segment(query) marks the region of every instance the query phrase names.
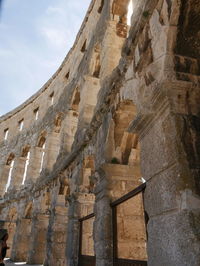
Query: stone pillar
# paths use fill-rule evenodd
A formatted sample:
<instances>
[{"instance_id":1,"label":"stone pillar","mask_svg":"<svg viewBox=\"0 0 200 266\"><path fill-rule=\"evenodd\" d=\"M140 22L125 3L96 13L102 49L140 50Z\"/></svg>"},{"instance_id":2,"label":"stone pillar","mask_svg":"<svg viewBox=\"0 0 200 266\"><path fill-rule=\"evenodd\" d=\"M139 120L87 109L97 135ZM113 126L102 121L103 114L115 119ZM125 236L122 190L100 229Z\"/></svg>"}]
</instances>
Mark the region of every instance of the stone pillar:
<instances>
[{"instance_id":1,"label":"stone pillar","mask_svg":"<svg viewBox=\"0 0 200 266\"><path fill-rule=\"evenodd\" d=\"M102 81L105 77L110 75L115 67L117 66L121 57L121 49L124 43L125 38L124 38L117 36L116 31L116 26L117 22L113 20L114 21L111 20L107 22L107 28L104 39L102 44L101 57L102 58L101 63L101 77ZM111 56L114 54L116 56Z\"/></svg>"},{"instance_id":2,"label":"stone pillar","mask_svg":"<svg viewBox=\"0 0 200 266\"><path fill-rule=\"evenodd\" d=\"M14 168L13 171L13 175L12 173L13 178L11 180L11 185L10 183L11 188L14 188L19 189L22 184L23 178L26 162L27 159L24 157L18 157L20 158L16 159Z\"/></svg>"},{"instance_id":3,"label":"stone pillar","mask_svg":"<svg viewBox=\"0 0 200 266\"><path fill-rule=\"evenodd\" d=\"M82 239L82 252L83 250L88 254L82 254L85 255L89 255L93 256L94 252L93 243L91 243L91 239L87 239L87 236L91 237L91 225L90 223L86 225L86 228L81 228L83 229L82 236L80 236L80 224L79 219L88 215L92 213L93 212L94 202L94 194L90 193L85 193L77 192L68 197L69 204L68 217L67 243L66 248L66 252L67 266L71 266L78 265L78 260L80 248L79 245L80 237L84 237ZM93 228L92 226L92 230L93 232ZM87 229L89 229L89 233Z\"/></svg>"},{"instance_id":4,"label":"stone pillar","mask_svg":"<svg viewBox=\"0 0 200 266\"><path fill-rule=\"evenodd\" d=\"M48 136L45 149L45 153L44 164L44 168L48 168L46 169L51 170L53 166L56 161L60 148L60 141L61 143L60 137L60 133L53 132Z\"/></svg>"},{"instance_id":5,"label":"stone pillar","mask_svg":"<svg viewBox=\"0 0 200 266\"><path fill-rule=\"evenodd\" d=\"M9 237L7 241L8 248L9 247L11 248L7 250L6 256L9 257L10 257L13 245L13 241L16 230L16 223L15 221L11 222L13 221L6 221L4 225L4 228L8 230L8 233Z\"/></svg>"},{"instance_id":6,"label":"stone pillar","mask_svg":"<svg viewBox=\"0 0 200 266\"><path fill-rule=\"evenodd\" d=\"M44 265L47 266L52 266L50 265L59 266L65 266L65 252L67 233L67 228L68 220L67 216L68 212L68 208L65 205L65 195L57 195L57 201L51 213L47 234L46 259L45 257L45 260Z\"/></svg>"},{"instance_id":7,"label":"stone pillar","mask_svg":"<svg viewBox=\"0 0 200 266\"><path fill-rule=\"evenodd\" d=\"M97 97L100 87L99 78L97 78L90 76L84 76L84 84L81 93L81 99L79 107L79 125L77 126L81 127L86 126L84 125L89 124L93 116L94 109L96 105L97 101Z\"/></svg>"},{"instance_id":8,"label":"stone pillar","mask_svg":"<svg viewBox=\"0 0 200 266\"><path fill-rule=\"evenodd\" d=\"M30 161L29 166L27 172L27 177L25 183L29 181L30 180L34 181L39 177L40 171L41 161L43 148L39 147L34 147L30 149Z\"/></svg>"},{"instance_id":9,"label":"stone pillar","mask_svg":"<svg viewBox=\"0 0 200 266\"><path fill-rule=\"evenodd\" d=\"M76 133L78 122L78 114L77 112L73 110L69 110L63 122L64 123L63 128L63 133L64 135L62 141L63 144L61 148L68 151L69 152L71 151L71 147L73 143L74 139L74 137Z\"/></svg>"},{"instance_id":10,"label":"stone pillar","mask_svg":"<svg viewBox=\"0 0 200 266\"><path fill-rule=\"evenodd\" d=\"M79 244L79 203L77 199L77 195L74 195L69 198L69 202L68 221L67 239L66 252L66 265L69 266L73 266L78 265Z\"/></svg>"},{"instance_id":11,"label":"stone pillar","mask_svg":"<svg viewBox=\"0 0 200 266\"><path fill-rule=\"evenodd\" d=\"M97 171L94 178L96 185L94 193L96 197L94 210L95 210L94 234L96 262L97 266L109 265L113 265L113 252L112 219L112 210L110 206L111 201L115 200L126 194L141 184L139 180L140 176L140 172L138 171L138 167L125 165L115 164L104 164L101 169ZM133 214L133 220L134 218L134 212ZM134 227L134 220L133 225Z\"/></svg>"},{"instance_id":12,"label":"stone pillar","mask_svg":"<svg viewBox=\"0 0 200 266\"><path fill-rule=\"evenodd\" d=\"M147 184L145 192L145 209L149 215L148 230L148 266L160 265L165 266L196 266L200 265L200 241L199 237L200 219L200 215L199 170L194 170L195 160L199 156L193 151L199 140L198 134L195 131L195 126L191 129L189 120L179 115L172 115L167 107L156 119L151 121L151 125L147 123L148 129L143 125L140 133L141 153L141 164L142 176L147 180ZM193 131L193 140L189 137L190 131ZM191 143L194 139L196 142Z\"/></svg>"},{"instance_id":13,"label":"stone pillar","mask_svg":"<svg viewBox=\"0 0 200 266\"><path fill-rule=\"evenodd\" d=\"M26 261L28 252L31 234L31 219L27 219L23 218L19 220L18 219L16 226L16 230L15 235L13 241L13 245L11 253L11 260L14 261Z\"/></svg>"},{"instance_id":14,"label":"stone pillar","mask_svg":"<svg viewBox=\"0 0 200 266\"><path fill-rule=\"evenodd\" d=\"M0 193L0 195L2 198L5 193L6 186L8 179L10 169L10 165L4 165L6 164L2 165L1 178Z\"/></svg>"},{"instance_id":15,"label":"stone pillar","mask_svg":"<svg viewBox=\"0 0 200 266\"><path fill-rule=\"evenodd\" d=\"M96 197L95 201L95 205L94 212L95 210L94 233L94 243L96 259L96 266L111 266L113 265L112 252L113 254L112 237L112 211L110 206L109 187L109 183L103 170L100 170L97 175L97 177L98 181L94 192Z\"/></svg>"},{"instance_id":16,"label":"stone pillar","mask_svg":"<svg viewBox=\"0 0 200 266\"><path fill-rule=\"evenodd\" d=\"M45 258L46 242L47 229L49 221L49 216L44 214L36 214L34 218L33 216L31 227L31 235L29 247L27 262L29 264L43 264Z\"/></svg>"}]
</instances>

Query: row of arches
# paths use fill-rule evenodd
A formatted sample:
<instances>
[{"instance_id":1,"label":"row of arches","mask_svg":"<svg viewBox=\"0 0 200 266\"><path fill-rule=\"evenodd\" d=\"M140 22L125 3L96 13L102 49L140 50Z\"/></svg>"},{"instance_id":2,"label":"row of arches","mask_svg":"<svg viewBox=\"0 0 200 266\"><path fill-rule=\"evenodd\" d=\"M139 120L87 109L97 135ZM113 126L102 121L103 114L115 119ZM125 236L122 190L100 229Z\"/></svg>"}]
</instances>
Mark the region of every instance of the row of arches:
<instances>
[{"instance_id":1,"label":"row of arches","mask_svg":"<svg viewBox=\"0 0 200 266\"><path fill-rule=\"evenodd\" d=\"M18 187L25 184L28 175L31 180L35 180L39 175L44 167L43 167L45 162L47 169L51 169L52 166L55 161L58 154L59 150L60 143L63 137L65 138L63 147L68 151L70 151L72 143L73 143L75 134L77 129L78 121L81 127L84 120L88 124L93 114L93 109L86 107L86 109L84 103L86 96L81 91L80 93L79 87L76 87L73 93L71 101L71 107L68 112L65 118L63 113L57 114L54 123L53 128L53 132L48 135L45 131L41 133L35 146L27 145L22 149L20 156L16 156L12 151L6 160L6 161L2 170L2 180L4 180L1 189L1 195L8 191L8 189L14 187ZM95 48L95 53L94 64L90 66L93 73L95 78L99 77L100 69L100 49L98 45ZM96 103L97 93L99 89L98 85L93 102L90 105L94 107ZM65 120L62 131L61 133L62 121ZM57 153L54 155L52 160L52 153ZM54 149L57 149L57 152L53 152ZM81 117L78 116L81 112ZM13 178L11 177L16 176Z\"/></svg>"},{"instance_id":2,"label":"row of arches","mask_svg":"<svg viewBox=\"0 0 200 266\"><path fill-rule=\"evenodd\" d=\"M35 199L33 203L29 202L26 206L22 216L17 215L17 210L12 208L7 217L3 228L8 228L10 237L9 244L11 247L11 253L9 254L14 261L25 261L31 264L58 265L66 265L66 259L70 262L70 256L64 251L73 249L71 256L73 257L74 265L78 255L78 246L82 255L87 256L94 256L96 253L96 244L99 248L98 237L99 230L97 228L99 223L98 218L102 210L97 200L95 211L96 218L85 220L82 224L82 231L77 231L79 223L77 219L90 214L94 209L95 195L90 192L79 193L75 201L72 198L66 206L66 194L70 193L65 189L58 186L56 190L57 198L52 199L53 189L47 189L45 193L39 199ZM144 237L145 229L143 225L144 221L141 220L141 226L137 225L143 217L141 214L143 210L140 206L141 199L139 197L135 202L126 204L126 206L120 206L117 217L119 246L120 248L120 256L127 258L144 258L145 251L145 239ZM85 180L88 173L88 169L93 171L90 156L84 162L83 176ZM127 222L131 219L133 227L135 222L137 226L141 231L135 234L130 230L127 234ZM124 247L127 243L134 246L129 253L124 252ZM138 204L133 213L131 214L132 204ZM81 236L81 245L77 242ZM104 215L100 218L108 220ZM49 213L45 212L48 207ZM38 206L35 202L40 202ZM83 180L84 185L88 186ZM104 245L102 241L100 245ZM51 204L54 200L54 205ZM104 236L106 236L107 229ZM137 252L139 248L140 253ZM126 234L124 236L124 230Z\"/></svg>"},{"instance_id":3,"label":"row of arches","mask_svg":"<svg viewBox=\"0 0 200 266\"><path fill-rule=\"evenodd\" d=\"M54 123L54 127L52 132L48 133L44 130L39 136L35 146L28 144L23 147L17 156L14 152L10 153L4 164L1 170L1 180L3 181L1 184L1 196L10 189L19 189L28 182L35 182L44 168L50 170L55 162L59 153L61 142L61 131L63 115L61 113L56 116Z\"/></svg>"},{"instance_id":4,"label":"row of arches","mask_svg":"<svg viewBox=\"0 0 200 266\"><path fill-rule=\"evenodd\" d=\"M94 46L93 50L93 54L91 60L90 67L90 71L89 75L93 77L98 78L100 77L102 56L101 55L101 46L99 43ZM124 24L126 24L126 20L125 23L123 18L127 18L128 10L128 6L133 2L129 0L123 1L123 4L119 1L115 0L112 5L111 12L112 16L113 14L113 18L115 21L115 16L119 17L119 23ZM48 94L48 107L52 106L54 104L55 100L55 92L51 90ZM26 118L22 117L20 117L17 121L18 129L20 133L24 128L24 126L26 122ZM7 140L9 136L13 134L12 129L11 131L9 127L4 127L3 130L2 135L4 140ZM40 115L40 106L36 106L32 111L33 115L33 120L38 120L38 119ZM101 12L105 5L104 0L101 0L99 4L98 12L101 13ZM87 39L83 41L82 47L80 51L85 52L87 48ZM65 75L67 80L69 79L70 71L68 71Z\"/></svg>"},{"instance_id":5,"label":"row of arches","mask_svg":"<svg viewBox=\"0 0 200 266\"><path fill-rule=\"evenodd\" d=\"M30 119L26 119L23 117L19 119L17 123L17 128L19 132L19 133L23 131L24 127L26 126L26 122L29 121L30 121ZM32 110L33 116L32 121L37 121L39 119L40 115L40 106L37 107ZM8 141L11 134L10 133L10 129L9 127L5 127L3 131L3 137L4 141ZM54 103L55 98L54 91L49 94L47 102L48 102L48 107L52 106Z\"/></svg>"},{"instance_id":6,"label":"row of arches","mask_svg":"<svg viewBox=\"0 0 200 266\"><path fill-rule=\"evenodd\" d=\"M75 262L77 260L80 234L82 238L81 249L82 256L93 256L98 253L97 246L102 245L102 240L98 240L103 236L98 235L98 227L105 223L104 218L111 223L113 218L109 215L110 211L103 212L104 209L109 210L110 206L110 202L122 196L140 184L139 178L141 178L138 163L139 159L138 150L139 150L138 137L134 134L128 132L129 125L135 117L136 111L134 104L131 101L125 100L116 104L114 111L112 108L111 125L107 130L107 137L105 143L105 153L107 157L102 167L103 175L99 170L96 176L96 161L94 147L87 147L78 157L55 182L55 186L51 187L40 193L40 199L34 198L33 205L29 204L25 209L24 214L19 218L13 239L13 247L11 257L16 260L25 260L30 263L43 263L45 260L46 265L65 265L66 260ZM144 220L142 207L136 207L133 213L131 211L132 202L118 208L118 215L116 219L119 230L118 238L120 250L120 257L136 259L134 258L146 259L145 250L145 228L143 224ZM80 218L89 214L94 211L96 217L82 223L82 233L78 230ZM37 144L41 150L46 147L47 133L43 132L38 139ZM22 227L26 229L20 245L20 249L25 249L23 254L18 250L17 243L19 236L18 232L22 232ZM140 229L140 233L136 234L134 230L127 234L127 224L128 226L131 220L133 225ZM21 152L26 159L31 147L25 147ZM105 179L109 181L109 186L105 188L101 183L105 181ZM141 204L141 197L134 202L134 204ZM133 249L135 254L138 249L141 257L133 255ZM127 244L135 248L129 250L125 247ZM134 158L134 163L132 166L131 161L132 155ZM12 155L9 160L9 164L13 160ZM25 243L30 248L24 248ZM30 233L32 240L28 242L29 239ZM113 161L114 155L117 161ZM74 101L74 107L75 109L76 101ZM77 245L73 245L70 243L77 243ZM60 264L56 263L58 259ZM78 96L73 99L78 99ZM58 246L59 250L55 247Z\"/></svg>"}]
</instances>

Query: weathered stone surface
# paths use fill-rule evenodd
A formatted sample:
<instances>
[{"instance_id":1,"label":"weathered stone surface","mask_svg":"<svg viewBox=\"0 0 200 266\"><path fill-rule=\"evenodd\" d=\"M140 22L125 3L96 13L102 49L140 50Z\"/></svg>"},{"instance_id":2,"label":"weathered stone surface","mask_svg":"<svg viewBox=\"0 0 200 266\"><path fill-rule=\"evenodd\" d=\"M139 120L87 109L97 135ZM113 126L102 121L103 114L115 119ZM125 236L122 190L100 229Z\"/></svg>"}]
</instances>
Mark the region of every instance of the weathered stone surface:
<instances>
[{"instance_id":1,"label":"weathered stone surface","mask_svg":"<svg viewBox=\"0 0 200 266\"><path fill-rule=\"evenodd\" d=\"M0 227L8 229L10 236L8 242L12 249L7 253L16 261L25 260L31 263L42 263L46 266L77 266L81 255L96 256L96 266L113 265L113 258L147 260L149 266L200 266L200 242L199 238L200 218L200 181L199 164L200 160L199 117L200 112L199 13L199 2L195 0L158 0L132 1L134 7L130 28L127 24L127 14L129 1L93 0L90 6L74 45L53 77L34 95L19 107L0 118ZM146 181L144 197L140 194L119 205L114 209L110 204L139 186ZM87 220L79 220L90 214ZM116 209L117 216L113 217Z\"/></svg>"},{"instance_id":2,"label":"weathered stone surface","mask_svg":"<svg viewBox=\"0 0 200 266\"><path fill-rule=\"evenodd\" d=\"M165 215L158 217L154 217L150 222L148 226L149 243L148 250L148 254L153 254L149 258L150 265L158 265L158 260L162 257L162 265L166 266L169 265L175 266L184 265L199 265L200 261L199 254L200 249L198 237L199 237L199 211L195 212L181 211L176 213L169 213ZM193 249L190 249L187 247L192 245ZM173 235L173 238L170 236Z\"/></svg>"}]
</instances>

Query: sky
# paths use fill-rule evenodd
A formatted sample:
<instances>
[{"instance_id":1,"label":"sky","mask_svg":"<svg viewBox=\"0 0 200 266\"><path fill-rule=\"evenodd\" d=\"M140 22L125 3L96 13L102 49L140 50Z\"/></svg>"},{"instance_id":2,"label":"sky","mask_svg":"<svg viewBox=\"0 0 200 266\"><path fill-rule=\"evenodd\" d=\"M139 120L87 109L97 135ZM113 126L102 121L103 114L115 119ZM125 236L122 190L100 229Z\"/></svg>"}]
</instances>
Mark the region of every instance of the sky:
<instances>
[{"instance_id":1,"label":"sky","mask_svg":"<svg viewBox=\"0 0 200 266\"><path fill-rule=\"evenodd\" d=\"M10 111L22 103L41 88L44 83L52 76L62 62L67 53L72 46L90 3L92 0L3 0L0 15L0 116Z\"/></svg>"}]
</instances>

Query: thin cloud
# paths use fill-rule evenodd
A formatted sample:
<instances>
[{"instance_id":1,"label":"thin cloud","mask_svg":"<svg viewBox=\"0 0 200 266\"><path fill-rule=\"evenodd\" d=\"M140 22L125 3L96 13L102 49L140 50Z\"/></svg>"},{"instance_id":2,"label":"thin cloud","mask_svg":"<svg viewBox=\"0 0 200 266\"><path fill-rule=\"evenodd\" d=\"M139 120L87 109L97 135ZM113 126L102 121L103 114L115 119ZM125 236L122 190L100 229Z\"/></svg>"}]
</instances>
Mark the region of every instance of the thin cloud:
<instances>
[{"instance_id":1,"label":"thin cloud","mask_svg":"<svg viewBox=\"0 0 200 266\"><path fill-rule=\"evenodd\" d=\"M48 15L57 14L62 15L66 15L63 9L62 9L58 7L49 6L46 11L46 12Z\"/></svg>"},{"instance_id":2,"label":"thin cloud","mask_svg":"<svg viewBox=\"0 0 200 266\"><path fill-rule=\"evenodd\" d=\"M42 35L45 37L47 43L50 43L52 47L58 49L62 49L66 46L66 42L67 42L65 34L62 29L53 28L47 27L43 27L41 30Z\"/></svg>"},{"instance_id":3,"label":"thin cloud","mask_svg":"<svg viewBox=\"0 0 200 266\"><path fill-rule=\"evenodd\" d=\"M57 69L61 63L70 47L72 46L90 1L90 0L75 0L71 1L67 0L32 1L22 0L6 0L3 10L3 20L0 24L0 89L1 93L0 106L0 115L9 111L27 99L41 87L52 75ZM21 16L19 14L24 7L25 11L28 7L30 11Z\"/></svg>"}]
</instances>

